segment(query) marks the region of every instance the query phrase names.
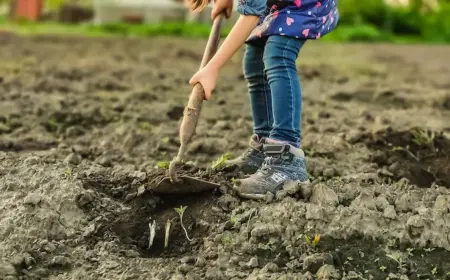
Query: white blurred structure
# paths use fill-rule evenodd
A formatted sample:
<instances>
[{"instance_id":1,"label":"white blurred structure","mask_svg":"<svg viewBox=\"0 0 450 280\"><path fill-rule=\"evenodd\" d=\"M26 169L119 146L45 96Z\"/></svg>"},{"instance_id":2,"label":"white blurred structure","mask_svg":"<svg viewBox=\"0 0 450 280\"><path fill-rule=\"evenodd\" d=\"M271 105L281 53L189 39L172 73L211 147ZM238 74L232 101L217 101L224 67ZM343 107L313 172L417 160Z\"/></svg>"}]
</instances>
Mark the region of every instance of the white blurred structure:
<instances>
[{"instance_id":1,"label":"white blurred structure","mask_svg":"<svg viewBox=\"0 0 450 280\"><path fill-rule=\"evenodd\" d=\"M111 23L120 21L126 15L133 15L143 17L145 23L156 23L164 21L186 21L209 22L211 21L210 16L212 5L212 3L200 13L192 13L186 8L183 2L178 2L174 0L93 0L94 15L95 13L94 22L97 24ZM234 7L236 10L238 0L234 0Z\"/></svg>"}]
</instances>

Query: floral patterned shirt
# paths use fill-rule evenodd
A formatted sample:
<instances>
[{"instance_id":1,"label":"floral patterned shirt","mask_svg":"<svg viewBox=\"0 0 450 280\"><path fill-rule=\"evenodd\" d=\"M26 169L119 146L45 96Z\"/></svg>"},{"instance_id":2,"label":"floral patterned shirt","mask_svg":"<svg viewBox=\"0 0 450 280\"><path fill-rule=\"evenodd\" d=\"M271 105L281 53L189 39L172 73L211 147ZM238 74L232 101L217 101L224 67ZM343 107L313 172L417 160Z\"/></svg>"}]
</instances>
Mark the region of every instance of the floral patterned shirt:
<instances>
[{"instance_id":1,"label":"floral patterned shirt","mask_svg":"<svg viewBox=\"0 0 450 280\"><path fill-rule=\"evenodd\" d=\"M339 17L337 6L338 0L239 0L237 9L240 14L260 16L260 20L257 26L250 35L247 41L257 40L256 39L273 35L280 35L303 39L318 39L330 32L336 27Z\"/></svg>"}]
</instances>

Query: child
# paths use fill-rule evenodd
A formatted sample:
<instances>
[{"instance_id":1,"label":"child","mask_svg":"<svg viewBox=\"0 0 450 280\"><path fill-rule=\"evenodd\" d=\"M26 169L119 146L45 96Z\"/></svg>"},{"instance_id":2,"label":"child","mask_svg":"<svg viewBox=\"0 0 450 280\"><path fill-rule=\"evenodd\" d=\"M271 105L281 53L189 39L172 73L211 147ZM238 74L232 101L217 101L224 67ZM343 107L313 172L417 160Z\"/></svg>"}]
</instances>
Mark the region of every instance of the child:
<instances>
[{"instance_id":1,"label":"child","mask_svg":"<svg viewBox=\"0 0 450 280\"><path fill-rule=\"evenodd\" d=\"M234 188L240 196L252 199L263 199L267 192L274 193L282 188L286 181L291 180L304 183L309 182L305 164L304 152L299 148L301 135L300 128L302 103L300 83L296 68L296 61L299 51L307 39L317 39L327 34L335 28L338 20L337 0L239 0L238 9L240 16L230 33L209 63L191 78L190 85L200 83L204 87L206 100L210 99L220 70L242 45L247 43L243 63L244 75L248 83L254 124L254 134L251 138L249 148L244 154L228 163L238 167L251 176L236 182ZM227 18L231 13L233 0L216 0L212 13L213 18L225 10ZM187 0L193 9L201 9L207 5L210 0Z\"/></svg>"}]
</instances>

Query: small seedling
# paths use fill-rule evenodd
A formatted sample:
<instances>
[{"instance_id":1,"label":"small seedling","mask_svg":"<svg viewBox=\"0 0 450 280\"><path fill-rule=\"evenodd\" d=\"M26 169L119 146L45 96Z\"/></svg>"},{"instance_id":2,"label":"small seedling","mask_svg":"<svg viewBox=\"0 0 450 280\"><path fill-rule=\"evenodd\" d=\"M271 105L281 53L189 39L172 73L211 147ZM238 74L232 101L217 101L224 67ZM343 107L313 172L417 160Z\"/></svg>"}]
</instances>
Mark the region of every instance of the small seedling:
<instances>
[{"instance_id":1,"label":"small seedling","mask_svg":"<svg viewBox=\"0 0 450 280\"><path fill-rule=\"evenodd\" d=\"M223 167L229 158L230 155L227 153L222 155L217 159L218 160L213 161L211 168L213 169L217 169Z\"/></svg>"},{"instance_id":2,"label":"small seedling","mask_svg":"<svg viewBox=\"0 0 450 280\"><path fill-rule=\"evenodd\" d=\"M186 237L189 241L191 241L193 240L189 238L187 231L183 224L183 219L182 221L184 213L187 207L188 206L180 206L180 208L174 208L177 213L179 214L180 220L181 225L185 233Z\"/></svg>"},{"instance_id":3,"label":"small seedling","mask_svg":"<svg viewBox=\"0 0 450 280\"><path fill-rule=\"evenodd\" d=\"M320 235L318 234L316 234L312 242L312 246L315 247L319 244L320 240Z\"/></svg>"},{"instance_id":4,"label":"small seedling","mask_svg":"<svg viewBox=\"0 0 450 280\"><path fill-rule=\"evenodd\" d=\"M161 161L157 162L157 167L161 169L165 169L169 168L170 162L164 161Z\"/></svg>"},{"instance_id":5,"label":"small seedling","mask_svg":"<svg viewBox=\"0 0 450 280\"><path fill-rule=\"evenodd\" d=\"M167 248L169 243L169 239L170 231L173 219L168 219L166 223L165 230L165 237L164 248Z\"/></svg>"},{"instance_id":6,"label":"small seedling","mask_svg":"<svg viewBox=\"0 0 450 280\"><path fill-rule=\"evenodd\" d=\"M148 249L150 249L152 247L156 231L156 221L153 221L153 223L149 223L149 238Z\"/></svg>"},{"instance_id":7,"label":"small seedling","mask_svg":"<svg viewBox=\"0 0 450 280\"><path fill-rule=\"evenodd\" d=\"M388 267L382 266L380 266L379 269L384 272L387 268Z\"/></svg>"},{"instance_id":8,"label":"small seedling","mask_svg":"<svg viewBox=\"0 0 450 280\"><path fill-rule=\"evenodd\" d=\"M437 267L434 267L431 272L433 275L437 274Z\"/></svg>"}]
</instances>

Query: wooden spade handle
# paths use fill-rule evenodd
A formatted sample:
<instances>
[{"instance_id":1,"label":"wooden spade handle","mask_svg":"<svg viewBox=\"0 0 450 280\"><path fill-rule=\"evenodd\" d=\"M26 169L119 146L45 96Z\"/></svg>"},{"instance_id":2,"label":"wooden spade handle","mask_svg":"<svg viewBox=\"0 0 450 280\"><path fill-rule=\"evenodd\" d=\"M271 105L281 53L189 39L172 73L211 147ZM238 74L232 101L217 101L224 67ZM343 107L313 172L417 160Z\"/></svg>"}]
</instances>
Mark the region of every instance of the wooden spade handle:
<instances>
[{"instance_id":1,"label":"wooden spade handle","mask_svg":"<svg viewBox=\"0 0 450 280\"><path fill-rule=\"evenodd\" d=\"M185 113L183 119L180 129L180 139L181 145L186 144L190 141L195 131L202 104L205 98L204 94L204 90L201 84L197 83L194 87L192 91L187 105L185 109ZM210 34L199 69L201 69L207 65L216 52L218 48L220 40L220 35L224 14L219 14L215 19Z\"/></svg>"},{"instance_id":2,"label":"wooden spade handle","mask_svg":"<svg viewBox=\"0 0 450 280\"><path fill-rule=\"evenodd\" d=\"M171 182L177 182L178 180L176 173L176 166L182 162L187 146L195 132L201 109L205 97L204 90L201 84L197 82L192 91L188 103L185 109L179 132L180 142L180 147L177 155L170 164L169 169L169 174ZM220 33L224 16L224 13L217 15L214 21L201 63L200 68L201 69L207 65L218 49L220 38Z\"/></svg>"}]
</instances>

